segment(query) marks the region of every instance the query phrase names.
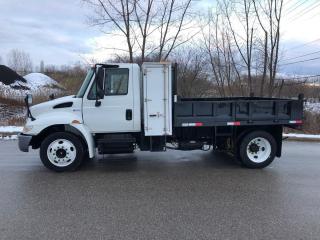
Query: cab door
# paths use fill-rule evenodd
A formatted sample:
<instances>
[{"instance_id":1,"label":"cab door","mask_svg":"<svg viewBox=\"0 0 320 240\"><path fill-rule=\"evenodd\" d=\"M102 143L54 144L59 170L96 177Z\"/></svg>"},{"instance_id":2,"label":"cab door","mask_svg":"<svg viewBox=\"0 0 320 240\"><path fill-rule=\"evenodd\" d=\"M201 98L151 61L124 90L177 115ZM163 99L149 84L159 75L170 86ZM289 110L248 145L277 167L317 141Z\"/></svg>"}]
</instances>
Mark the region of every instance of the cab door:
<instances>
[{"instance_id":1,"label":"cab door","mask_svg":"<svg viewBox=\"0 0 320 240\"><path fill-rule=\"evenodd\" d=\"M134 131L133 114L134 103L133 94L133 81L131 71L132 66L129 63L128 65L111 68L106 68L100 69L101 77L103 77L103 86L96 87L94 80L83 99L83 122L89 127L93 133L129 132ZM99 104L96 104L96 90L103 91L104 98L99 100Z\"/></svg>"}]
</instances>

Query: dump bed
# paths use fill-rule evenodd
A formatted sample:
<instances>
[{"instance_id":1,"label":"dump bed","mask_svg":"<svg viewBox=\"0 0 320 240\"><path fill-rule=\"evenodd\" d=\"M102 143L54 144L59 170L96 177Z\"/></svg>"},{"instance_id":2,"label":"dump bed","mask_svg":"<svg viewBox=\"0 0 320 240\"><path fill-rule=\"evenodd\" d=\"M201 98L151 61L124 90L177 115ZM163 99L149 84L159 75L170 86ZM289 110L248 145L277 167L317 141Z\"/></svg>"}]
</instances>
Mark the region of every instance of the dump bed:
<instances>
[{"instance_id":1,"label":"dump bed","mask_svg":"<svg viewBox=\"0 0 320 240\"><path fill-rule=\"evenodd\" d=\"M303 114L303 97L300 97L296 100L291 99L269 98L264 98L252 97L248 98L244 97L237 97L235 98L186 98L178 100L174 104L174 127L212 126L217 126L268 125L281 125L294 126L302 124Z\"/></svg>"}]
</instances>

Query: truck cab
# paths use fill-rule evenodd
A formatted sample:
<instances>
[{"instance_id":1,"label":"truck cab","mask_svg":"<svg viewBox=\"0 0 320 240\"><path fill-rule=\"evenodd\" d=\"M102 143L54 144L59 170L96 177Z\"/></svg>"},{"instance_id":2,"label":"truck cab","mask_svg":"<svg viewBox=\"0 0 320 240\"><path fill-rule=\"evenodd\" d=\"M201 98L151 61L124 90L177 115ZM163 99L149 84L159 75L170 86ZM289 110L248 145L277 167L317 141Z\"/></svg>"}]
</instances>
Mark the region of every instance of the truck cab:
<instances>
[{"instance_id":1,"label":"truck cab","mask_svg":"<svg viewBox=\"0 0 320 240\"><path fill-rule=\"evenodd\" d=\"M141 132L140 94L140 70L138 64L120 64L104 67L100 67L97 73L99 80L97 85L94 79L94 69L91 70L92 74L92 77L85 91L83 91L83 95L78 95L77 97L82 98L82 112L83 122L90 130L91 134L102 133ZM97 91L101 93L97 99Z\"/></svg>"},{"instance_id":2,"label":"truck cab","mask_svg":"<svg viewBox=\"0 0 320 240\"><path fill-rule=\"evenodd\" d=\"M30 146L34 149L40 148L40 158L44 165L53 171L67 171L77 169L86 158L94 158L96 154L123 153L131 153L138 148L143 151L166 151L167 147L176 150L207 150L211 148L215 150L224 150L234 153L246 167L261 168L270 164L276 156L281 157L282 137L282 126L296 127L302 124L303 112L303 97L299 96L298 100L270 98L218 98L184 99L178 97L176 80L177 66L167 62L159 63L144 63L140 66L136 64L128 63L97 64L89 70L81 87L76 95L56 99L32 106L32 96L28 95L25 100L28 114L27 121L23 131L19 136L19 147L21 151L27 152Z\"/></svg>"}]
</instances>

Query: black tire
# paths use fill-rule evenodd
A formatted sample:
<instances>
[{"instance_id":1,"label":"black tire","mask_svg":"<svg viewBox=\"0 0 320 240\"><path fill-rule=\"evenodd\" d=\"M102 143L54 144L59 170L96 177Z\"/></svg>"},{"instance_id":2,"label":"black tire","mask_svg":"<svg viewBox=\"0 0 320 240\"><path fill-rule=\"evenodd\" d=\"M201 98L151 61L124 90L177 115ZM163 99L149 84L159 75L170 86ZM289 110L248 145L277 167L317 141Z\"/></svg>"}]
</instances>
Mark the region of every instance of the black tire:
<instances>
[{"instance_id":1,"label":"black tire","mask_svg":"<svg viewBox=\"0 0 320 240\"><path fill-rule=\"evenodd\" d=\"M274 160L276 155L277 147L276 141L272 135L267 132L263 131L254 131L250 133L249 133L242 138L240 143L239 154L241 163L246 167L255 169L267 167ZM253 156L255 155L255 151L265 151L264 147L262 147L251 142L254 139L266 141L270 144L270 153L269 155L267 150L267 154L265 156L266 159L260 162L257 156ZM249 150L249 143L251 147L251 145L255 145L254 147L258 146L258 150L254 149L253 151ZM251 160L248 154L252 153L251 157L257 157L257 161L255 161Z\"/></svg>"},{"instance_id":2,"label":"black tire","mask_svg":"<svg viewBox=\"0 0 320 240\"><path fill-rule=\"evenodd\" d=\"M85 154L83 145L80 139L76 136L70 133L64 132L57 132L52 134L51 134L45 138L40 147L40 156L41 160L45 167L56 172L73 171L77 169L83 161ZM58 161L55 166L49 159L48 154L50 155L50 153L47 153L49 145L59 139L64 140L67 140L73 144L75 148L75 157L73 161L70 160L70 163L65 163L69 165L63 166L58 166ZM65 158L69 158L66 156L65 154ZM71 150L74 151L73 147Z\"/></svg>"}]
</instances>

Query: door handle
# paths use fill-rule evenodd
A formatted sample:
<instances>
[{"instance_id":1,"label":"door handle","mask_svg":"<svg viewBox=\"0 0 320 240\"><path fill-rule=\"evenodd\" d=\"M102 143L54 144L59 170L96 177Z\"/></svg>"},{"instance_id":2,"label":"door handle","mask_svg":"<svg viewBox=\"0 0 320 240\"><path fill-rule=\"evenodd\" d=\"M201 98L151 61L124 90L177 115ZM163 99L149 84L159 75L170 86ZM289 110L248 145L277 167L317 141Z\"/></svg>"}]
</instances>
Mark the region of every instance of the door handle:
<instances>
[{"instance_id":1,"label":"door handle","mask_svg":"<svg viewBox=\"0 0 320 240\"><path fill-rule=\"evenodd\" d=\"M132 109L126 109L126 120L130 121L131 119L132 121Z\"/></svg>"},{"instance_id":2,"label":"door handle","mask_svg":"<svg viewBox=\"0 0 320 240\"><path fill-rule=\"evenodd\" d=\"M164 116L164 115L158 112L155 114L149 114L149 117L158 117L159 118Z\"/></svg>"}]
</instances>

